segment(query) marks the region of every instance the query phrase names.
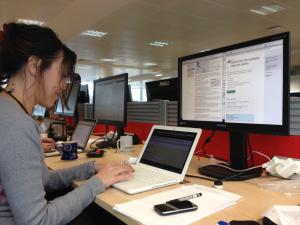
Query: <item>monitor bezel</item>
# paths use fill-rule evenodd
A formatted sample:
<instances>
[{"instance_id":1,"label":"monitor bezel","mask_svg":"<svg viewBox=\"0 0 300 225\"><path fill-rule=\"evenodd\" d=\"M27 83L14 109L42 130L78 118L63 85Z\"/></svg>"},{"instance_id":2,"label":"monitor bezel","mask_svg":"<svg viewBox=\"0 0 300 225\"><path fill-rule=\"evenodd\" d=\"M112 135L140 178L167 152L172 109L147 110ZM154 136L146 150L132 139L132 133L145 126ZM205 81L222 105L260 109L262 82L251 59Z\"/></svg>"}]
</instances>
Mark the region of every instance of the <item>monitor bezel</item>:
<instances>
[{"instance_id":1,"label":"monitor bezel","mask_svg":"<svg viewBox=\"0 0 300 225\"><path fill-rule=\"evenodd\" d=\"M124 73L122 74L116 75L104 78L98 79L93 81L93 120L94 118L97 122L97 124L108 125L122 127L126 127L127 125L127 100L128 82L128 73ZM119 78L124 78L124 86L125 84L124 91L124 110L123 121L110 120L106 120L97 118L95 118L95 98L96 100L95 91L95 84L101 82L105 82L110 80L121 79Z\"/></svg>"},{"instance_id":2,"label":"monitor bezel","mask_svg":"<svg viewBox=\"0 0 300 225\"><path fill-rule=\"evenodd\" d=\"M252 133L274 135L289 136L289 123L290 125L289 117L290 105L289 101L290 91L290 33L285 31L285 33L277 34L266 37L260 38L253 40L216 49L207 52L199 53L191 55L178 58L178 68L179 88L178 115L178 126L193 127L199 127L207 130L228 131L235 132ZM182 113L181 109L182 101L182 64L184 61L216 54L219 53L237 49L251 46L261 44L272 41L278 40L283 39L283 91L282 95L283 99L283 105L282 110L283 114L282 119L282 125L258 124L235 123L200 121L186 120L182 119Z\"/></svg>"}]
</instances>

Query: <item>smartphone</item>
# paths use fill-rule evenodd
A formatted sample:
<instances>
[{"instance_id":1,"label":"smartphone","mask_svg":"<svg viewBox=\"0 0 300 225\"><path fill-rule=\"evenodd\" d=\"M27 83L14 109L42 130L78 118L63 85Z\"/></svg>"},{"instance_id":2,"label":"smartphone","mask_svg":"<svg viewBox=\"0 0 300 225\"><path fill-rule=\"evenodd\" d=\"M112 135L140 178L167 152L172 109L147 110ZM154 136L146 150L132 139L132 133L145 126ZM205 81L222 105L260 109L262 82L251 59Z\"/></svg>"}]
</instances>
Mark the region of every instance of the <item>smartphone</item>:
<instances>
[{"instance_id":1,"label":"smartphone","mask_svg":"<svg viewBox=\"0 0 300 225\"><path fill-rule=\"evenodd\" d=\"M184 212L196 210L198 209L197 205L196 205L189 201L177 201L179 202L175 202L162 204L155 205L154 208L159 214L163 215L167 215L171 214Z\"/></svg>"}]
</instances>

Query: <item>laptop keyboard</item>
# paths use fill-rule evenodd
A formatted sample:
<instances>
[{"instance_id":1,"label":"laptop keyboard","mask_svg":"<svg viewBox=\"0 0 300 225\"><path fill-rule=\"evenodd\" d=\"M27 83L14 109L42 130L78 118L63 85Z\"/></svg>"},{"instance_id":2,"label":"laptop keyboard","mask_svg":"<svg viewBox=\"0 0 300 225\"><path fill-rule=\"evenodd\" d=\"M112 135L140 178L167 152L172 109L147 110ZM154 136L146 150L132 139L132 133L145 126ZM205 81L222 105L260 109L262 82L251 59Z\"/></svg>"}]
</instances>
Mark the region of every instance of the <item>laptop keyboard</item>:
<instances>
[{"instance_id":1,"label":"laptop keyboard","mask_svg":"<svg viewBox=\"0 0 300 225\"><path fill-rule=\"evenodd\" d=\"M134 174L134 178L144 181L150 184L159 184L159 183L171 181L175 179L176 178L172 177L162 174L149 170L144 168L138 167L134 167L135 171Z\"/></svg>"}]
</instances>

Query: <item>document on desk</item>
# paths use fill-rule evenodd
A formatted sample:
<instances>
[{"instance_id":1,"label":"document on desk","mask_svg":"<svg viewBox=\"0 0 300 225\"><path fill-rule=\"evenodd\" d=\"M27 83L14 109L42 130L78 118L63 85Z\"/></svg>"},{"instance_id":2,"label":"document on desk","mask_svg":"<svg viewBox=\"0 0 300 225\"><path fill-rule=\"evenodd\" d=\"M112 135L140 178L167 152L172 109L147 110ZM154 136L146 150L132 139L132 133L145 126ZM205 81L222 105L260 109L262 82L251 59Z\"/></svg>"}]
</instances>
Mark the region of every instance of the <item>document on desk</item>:
<instances>
[{"instance_id":1,"label":"document on desk","mask_svg":"<svg viewBox=\"0 0 300 225\"><path fill-rule=\"evenodd\" d=\"M274 205L262 213L261 216L267 217L271 220L276 224L281 225L300 225L300 206L284 206Z\"/></svg>"},{"instance_id":2,"label":"document on desk","mask_svg":"<svg viewBox=\"0 0 300 225\"><path fill-rule=\"evenodd\" d=\"M164 225L168 224L177 225L182 225L189 224L200 219L205 217L213 213L235 204L235 202L244 197L221 190L207 187L199 185L190 185L188 186L183 186L177 189L160 193L144 198L121 204L116 204L113 209L144 224L149 225ZM200 192L203 195L200 197L189 200L198 206L198 210L189 212L182 213L166 216L162 216L157 213L154 209L154 205L158 204L162 204L170 200L184 197L186 196L195 194Z\"/></svg>"}]
</instances>

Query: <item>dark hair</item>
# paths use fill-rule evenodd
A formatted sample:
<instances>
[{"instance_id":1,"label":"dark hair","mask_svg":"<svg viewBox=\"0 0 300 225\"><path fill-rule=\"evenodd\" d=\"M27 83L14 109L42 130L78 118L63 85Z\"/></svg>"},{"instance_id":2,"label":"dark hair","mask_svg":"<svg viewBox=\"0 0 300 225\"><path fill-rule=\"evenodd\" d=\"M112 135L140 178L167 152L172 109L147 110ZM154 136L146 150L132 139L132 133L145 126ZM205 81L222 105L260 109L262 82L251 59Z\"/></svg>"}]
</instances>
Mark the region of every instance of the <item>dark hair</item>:
<instances>
[{"instance_id":1,"label":"dark hair","mask_svg":"<svg viewBox=\"0 0 300 225\"><path fill-rule=\"evenodd\" d=\"M43 72L51 67L52 63L58 58L61 52L63 52L64 57L62 65L62 71L64 74L68 74L72 87L74 80L74 74L76 59L76 54L68 48L61 42L56 34L50 28L37 26L38 25L29 25L14 23L10 23L6 25L6 29L0 42L0 85L6 84L12 76L18 74L31 56L36 56L40 58L42 62L39 68L40 74L43 75ZM62 102L66 105L71 89L69 89L62 99Z\"/></svg>"}]
</instances>

